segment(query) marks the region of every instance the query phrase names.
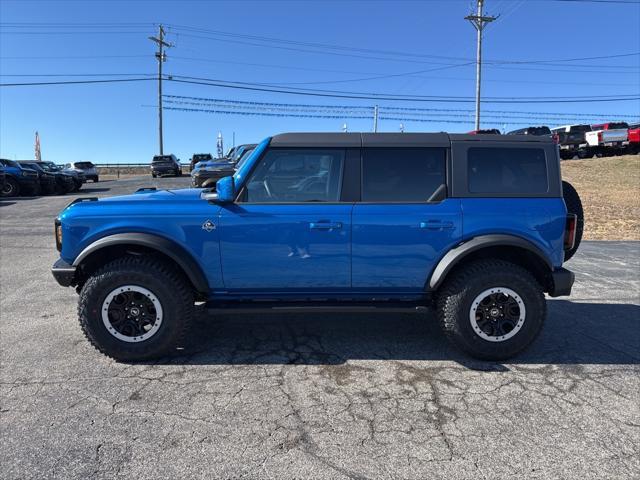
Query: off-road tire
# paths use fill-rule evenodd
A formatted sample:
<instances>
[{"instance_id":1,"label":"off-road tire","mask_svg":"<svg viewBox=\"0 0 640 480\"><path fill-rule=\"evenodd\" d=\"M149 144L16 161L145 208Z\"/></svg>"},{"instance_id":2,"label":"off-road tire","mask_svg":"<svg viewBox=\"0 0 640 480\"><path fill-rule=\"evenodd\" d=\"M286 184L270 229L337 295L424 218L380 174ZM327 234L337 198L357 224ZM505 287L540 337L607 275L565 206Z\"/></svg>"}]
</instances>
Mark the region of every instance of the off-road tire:
<instances>
[{"instance_id":1,"label":"off-road tire","mask_svg":"<svg viewBox=\"0 0 640 480\"><path fill-rule=\"evenodd\" d=\"M18 182L14 179L8 176L5 179L5 183L0 193L0 197L15 197L20 195L20 187Z\"/></svg>"},{"instance_id":2,"label":"off-road tire","mask_svg":"<svg viewBox=\"0 0 640 480\"><path fill-rule=\"evenodd\" d=\"M564 260L567 261L576 253L580 245L583 234L584 226L584 215L582 203L578 193L570 183L566 181L562 181L563 195L568 214L569 213L575 214L577 217L577 221L575 238L575 242L573 248L564 252Z\"/></svg>"},{"instance_id":3,"label":"off-road tire","mask_svg":"<svg viewBox=\"0 0 640 480\"><path fill-rule=\"evenodd\" d=\"M100 352L118 361L131 362L154 359L175 353L177 348L184 343L184 338L192 322L194 314L194 295L192 287L181 271L169 263L152 256L127 256L109 262L89 277L81 290L78 307L79 320L83 333L92 345ZM146 288L156 296L161 304L163 312L162 322L157 332L148 339L136 343L132 343L121 340L109 333L103 322L101 309L104 301L108 294L118 287L124 285L135 285Z\"/></svg>"},{"instance_id":4,"label":"off-road tire","mask_svg":"<svg viewBox=\"0 0 640 480\"><path fill-rule=\"evenodd\" d=\"M438 320L445 336L456 346L474 358L495 361L507 359L519 353L532 343L541 331L546 315L546 303L543 290L531 273L518 265L498 259L486 259L473 262L463 266L452 273L438 293L436 303ZM523 301L526 311L525 319L520 330L511 338L498 342L488 341L479 336L473 329L470 319L472 303L479 294L493 287L506 287L517 293Z\"/></svg>"}]
</instances>

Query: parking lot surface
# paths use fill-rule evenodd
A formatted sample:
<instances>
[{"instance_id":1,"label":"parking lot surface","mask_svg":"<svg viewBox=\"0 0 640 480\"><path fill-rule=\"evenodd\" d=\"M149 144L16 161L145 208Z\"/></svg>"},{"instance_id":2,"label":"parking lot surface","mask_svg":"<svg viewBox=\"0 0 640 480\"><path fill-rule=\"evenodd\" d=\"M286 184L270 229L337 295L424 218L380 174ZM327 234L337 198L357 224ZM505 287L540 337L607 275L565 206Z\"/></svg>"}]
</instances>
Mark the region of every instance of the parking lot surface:
<instances>
[{"instance_id":1,"label":"parking lot surface","mask_svg":"<svg viewBox=\"0 0 640 480\"><path fill-rule=\"evenodd\" d=\"M640 244L632 242L585 242L568 266L578 274L573 297L549 300L549 317L540 337L528 351L505 364L472 361L449 346L431 315L349 314L200 316L184 356L142 365L119 364L99 354L85 340L76 321L76 292L57 286L49 271L57 256L53 238L53 218L74 196L0 199L0 354L0 465L2 478L333 478L581 478L638 478L640 455ZM82 195L99 196L127 193L143 186L187 186L188 179L155 179L139 177L85 185Z\"/></svg>"}]
</instances>

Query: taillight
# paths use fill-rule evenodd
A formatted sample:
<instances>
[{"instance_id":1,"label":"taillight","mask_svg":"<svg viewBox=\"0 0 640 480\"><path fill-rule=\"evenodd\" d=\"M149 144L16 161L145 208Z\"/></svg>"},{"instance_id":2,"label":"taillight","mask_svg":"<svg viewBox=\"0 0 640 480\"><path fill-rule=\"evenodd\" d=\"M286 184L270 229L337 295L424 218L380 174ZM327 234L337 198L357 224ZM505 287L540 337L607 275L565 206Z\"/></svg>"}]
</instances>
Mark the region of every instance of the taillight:
<instances>
[{"instance_id":1,"label":"taillight","mask_svg":"<svg viewBox=\"0 0 640 480\"><path fill-rule=\"evenodd\" d=\"M564 250L570 250L574 247L575 243L577 227L577 214L567 214L566 221L564 239Z\"/></svg>"},{"instance_id":2,"label":"taillight","mask_svg":"<svg viewBox=\"0 0 640 480\"><path fill-rule=\"evenodd\" d=\"M556 133L555 133L552 135L552 139L555 144L559 144L559 135Z\"/></svg>"},{"instance_id":3,"label":"taillight","mask_svg":"<svg viewBox=\"0 0 640 480\"><path fill-rule=\"evenodd\" d=\"M603 132L601 131L599 132L598 133L598 143L602 143L603 141Z\"/></svg>"},{"instance_id":4,"label":"taillight","mask_svg":"<svg viewBox=\"0 0 640 480\"><path fill-rule=\"evenodd\" d=\"M54 223L54 233L55 237L56 247L58 251L61 251L62 245L62 228L60 220L56 219Z\"/></svg>"}]
</instances>

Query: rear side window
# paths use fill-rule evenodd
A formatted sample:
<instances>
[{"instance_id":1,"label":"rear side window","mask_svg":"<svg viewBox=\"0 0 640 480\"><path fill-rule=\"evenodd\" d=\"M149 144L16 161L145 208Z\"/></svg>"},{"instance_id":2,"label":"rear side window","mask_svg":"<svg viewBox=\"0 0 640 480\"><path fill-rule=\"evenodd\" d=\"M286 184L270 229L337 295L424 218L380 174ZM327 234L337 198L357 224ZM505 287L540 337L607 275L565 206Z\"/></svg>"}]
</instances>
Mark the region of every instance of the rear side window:
<instances>
[{"instance_id":1,"label":"rear side window","mask_svg":"<svg viewBox=\"0 0 640 480\"><path fill-rule=\"evenodd\" d=\"M426 202L441 185L446 183L446 150L442 148L364 148L363 153L362 176L362 202Z\"/></svg>"},{"instance_id":2,"label":"rear side window","mask_svg":"<svg viewBox=\"0 0 640 480\"><path fill-rule=\"evenodd\" d=\"M468 188L470 193L493 194L533 194L546 193L548 189L548 177L545 153L543 149L533 148L476 148L469 148L467 166Z\"/></svg>"}]
</instances>

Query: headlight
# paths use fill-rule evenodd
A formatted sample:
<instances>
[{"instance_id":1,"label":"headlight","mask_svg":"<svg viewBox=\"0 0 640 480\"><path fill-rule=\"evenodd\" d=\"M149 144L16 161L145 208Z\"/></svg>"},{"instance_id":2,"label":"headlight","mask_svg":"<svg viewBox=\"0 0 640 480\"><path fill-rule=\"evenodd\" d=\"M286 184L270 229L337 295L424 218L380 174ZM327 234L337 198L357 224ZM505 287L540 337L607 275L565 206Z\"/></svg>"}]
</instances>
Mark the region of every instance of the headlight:
<instances>
[{"instance_id":1,"label":"headlight","mask_svg":"<svg viewBox=\"0 0 640 480\"><path fill-rule=\"evenodd\" d=\"M62 227L61 223L59 219L56 219L54 223L54 231L55 237L56 247L58 251L61 251L62 245Z\"/></svg>"}]
</instances>

